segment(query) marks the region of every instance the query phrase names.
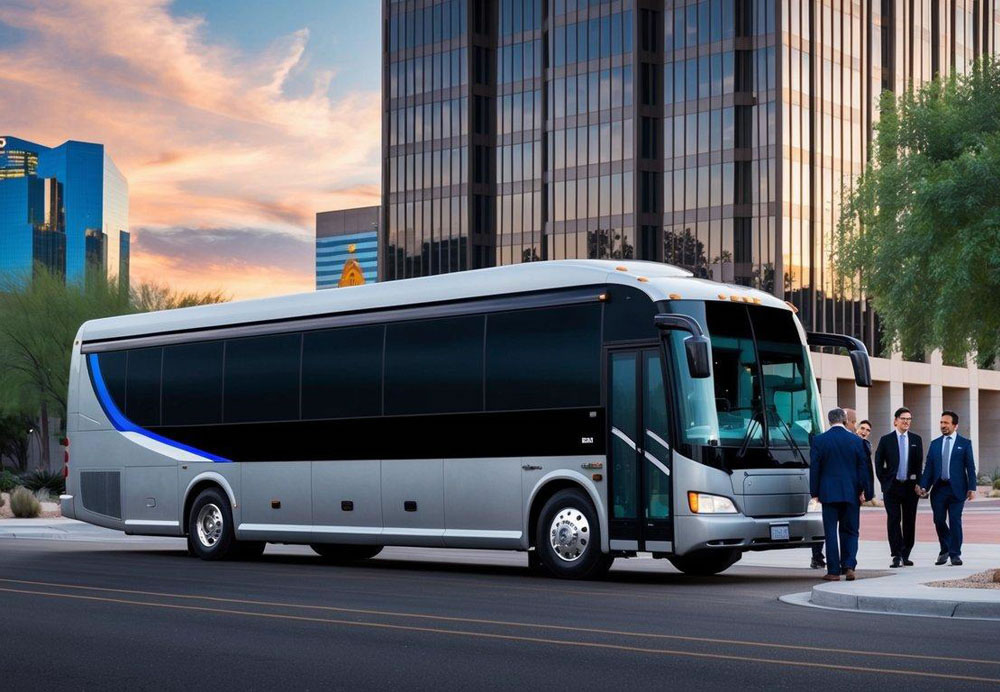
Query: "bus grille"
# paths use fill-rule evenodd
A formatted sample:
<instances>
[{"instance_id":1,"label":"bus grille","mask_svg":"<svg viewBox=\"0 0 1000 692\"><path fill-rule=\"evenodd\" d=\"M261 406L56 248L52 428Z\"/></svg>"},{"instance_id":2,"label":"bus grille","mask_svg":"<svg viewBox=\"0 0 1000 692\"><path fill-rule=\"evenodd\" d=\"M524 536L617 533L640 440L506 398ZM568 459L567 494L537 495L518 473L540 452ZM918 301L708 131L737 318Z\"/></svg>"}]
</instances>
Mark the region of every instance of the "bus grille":
<instances>
[{"instance_id":1,"label":"bus grille","mask_svg":"<svg viewBox=\"0 0 1000 692\"><path fill-rule=\"evenodd\" d=\"M81 473L81 490L82 502L85 509L98 514L121 519L120 471L87 471Z\"/></svg>"}]
</instances>

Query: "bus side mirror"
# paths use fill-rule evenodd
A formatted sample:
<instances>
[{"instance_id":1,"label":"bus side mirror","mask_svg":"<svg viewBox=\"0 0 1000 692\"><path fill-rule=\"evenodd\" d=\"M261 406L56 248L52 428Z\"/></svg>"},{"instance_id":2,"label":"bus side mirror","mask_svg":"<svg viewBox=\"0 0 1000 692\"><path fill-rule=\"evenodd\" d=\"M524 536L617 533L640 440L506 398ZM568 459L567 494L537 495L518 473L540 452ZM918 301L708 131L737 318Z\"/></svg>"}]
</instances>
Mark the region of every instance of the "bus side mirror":
<instances>
[{"instance_id":1,"label":"bus side mirror","mask_svg":"<svg viewBox=\"0 0 1000 692\"><path fill-rule=\"evenodd\" d=\"M697 379L711 377L711 359L710 340L704 334L698 322L689 316L672 313L662 313L655 316L654 323L662 333L673 330L685 331L691 335L684 339L684 344L690 376Z\"/></svg>"},{"instance_id":2,"label":"bus side mirror","mask_svg":"<svg viewBox=\"0 0 1000 692\"><path fill-rule=\"evenodd\" d=\"M684 343L688 364L690 374L692 378L705 378L710 377L711 373L710 362L710 342L708 337L692 335L684 339Z\"/></svg>"},{"instance_id":3,"label":"bus side mirror","mask_svg":"<svg viewBox=\"0 0 1000 692\"><path fill-rule=\"evenodd\" d=\"M862 387L872 387L869 353L861 340L845 335L810 332L807 335L807 343L812 346L822 346L847 349L853 368L856 384Z\"/></svg>"}]
</instances>

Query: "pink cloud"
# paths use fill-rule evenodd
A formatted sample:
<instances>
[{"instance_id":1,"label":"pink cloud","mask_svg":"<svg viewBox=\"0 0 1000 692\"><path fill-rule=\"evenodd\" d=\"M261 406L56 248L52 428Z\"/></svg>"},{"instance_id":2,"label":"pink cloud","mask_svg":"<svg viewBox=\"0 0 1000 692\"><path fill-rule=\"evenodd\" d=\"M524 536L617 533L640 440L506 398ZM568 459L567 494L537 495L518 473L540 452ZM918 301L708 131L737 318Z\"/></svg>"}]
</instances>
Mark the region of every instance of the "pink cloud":
<instances>
[{"instance_id":1,"label":"pink cloud","mask_svg":"<svg viewBox=\"0 0 1000 692\"><path fill-rule=\"evenodd\" d=\"M246 55L229 46L211 44L205 39L201 19L171 17L167 0L44 0L31 4L0 2L0 21L28 33L27 39L8 49L0 45L0 83L5 93L19 95L0 104L0 120L9 133L51 145L70 139L102 142L130 182L130 224L137 232L132 265L135 279L158 278L188 271L184 258L143 257L141 228L267 228L311 240L315 212L378 203L380 122L379 87L334 101L328 94L333 71L320 72L310 93L294 98L284 94L284 81L300 66L310 34L304 29L276 40L262 55ZM214 278L205 288L220 288L237 296L311 289L312 272L297 278L289 267L268 275L268 257L262 257L254 270L261 281L221 264L192 268L186 281L196 284L200 275Z\"/></svg>"}]
</instances>

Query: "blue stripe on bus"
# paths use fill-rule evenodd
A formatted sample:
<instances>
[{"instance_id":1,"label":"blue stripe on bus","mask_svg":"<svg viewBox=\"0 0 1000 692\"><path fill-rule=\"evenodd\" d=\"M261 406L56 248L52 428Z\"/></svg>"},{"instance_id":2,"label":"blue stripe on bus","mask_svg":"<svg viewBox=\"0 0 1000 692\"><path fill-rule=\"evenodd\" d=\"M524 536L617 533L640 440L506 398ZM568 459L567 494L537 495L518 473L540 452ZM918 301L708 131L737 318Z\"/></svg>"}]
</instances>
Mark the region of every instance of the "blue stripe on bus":
<instances>
[{"instance_id":1,"label":"blue stripe on bus","mask_svg":"<svg viewBox=\"0 0 1000 692\"><path fill-rule=\"evenodd\" d=\"M116 430L124 432L134 432L169 446L191 453L202 456L214 462L225 463L231 463L230 459L223 458L201 450L158 435L135 424L123 415L113 401L103 379L99 364L98 354L89 354L88 359L97 395L103 409Z\"/></svg>"}]
</instances>

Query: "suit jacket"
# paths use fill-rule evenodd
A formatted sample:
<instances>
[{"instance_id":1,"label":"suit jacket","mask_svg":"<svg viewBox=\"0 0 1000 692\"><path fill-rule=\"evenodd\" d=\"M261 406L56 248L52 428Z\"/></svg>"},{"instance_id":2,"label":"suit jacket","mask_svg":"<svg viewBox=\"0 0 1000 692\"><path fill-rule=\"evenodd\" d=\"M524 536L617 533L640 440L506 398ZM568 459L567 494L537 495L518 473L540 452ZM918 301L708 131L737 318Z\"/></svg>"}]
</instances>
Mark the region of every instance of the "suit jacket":
<instances>
[{"instance_id":1,"label":"suit jacket","mask_svg":"<svg viewBox=\"0 0 1000 692\"><path fill-rule=\"evenodd\" d=\"M813 438L810 449L810 482L811 496L818 497L821 503L840 502L859 504L859 496L863 492L869 497L873 491L869 484L869 477L866 469L868 458L862 439L841 426L834 426L829 430Z\"/></svg>"},{"instance_id":2,"label":"suit jacket","mask_svg":"<svg viewBox=\"0 0 1000 692\"><path fill-rule=\"evenodd\" d=\"M897 439L897 432L894 430L880 438L875 454L875 472L885 493L895 480L899 466L899 447ZM922 437L909 431L908 467L906 477L915 480L920 476L923 457Z\"/></svg>"},{"instance_id":3,"label":"suit jacket","mask_svg":"<svg viewBox=\"0 0 1000 692\"><path fill-rule=\"evenodd\" d=\"M949 467L950 473L950 483L953 491L959 498L964 498L969 490L976 490L977 484L972 444L969 439L956 434L954 444L951 451ZM921 478L920 486L925 489L930 489L941 477L942 466L943 436L933 439L928 452L927 459Z\"/></svg>"},{"instance_id":4,"label":"suit jacket","mask_svg":"<svg viewBox=\"0 0 1000 692\"><path fill-rule=\"evenodd\" d=\"M864 445L866 456L866 461L865 465L868 481L865 498L868 501L872 500L874 496L874 475L872 461L872 454L873 454L871 442L867 439L862 439Z\"/></svg>"}]
</instances>

